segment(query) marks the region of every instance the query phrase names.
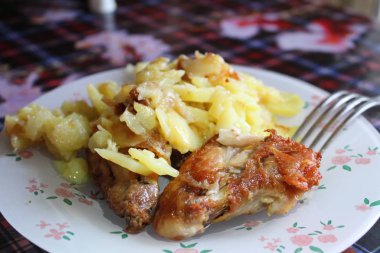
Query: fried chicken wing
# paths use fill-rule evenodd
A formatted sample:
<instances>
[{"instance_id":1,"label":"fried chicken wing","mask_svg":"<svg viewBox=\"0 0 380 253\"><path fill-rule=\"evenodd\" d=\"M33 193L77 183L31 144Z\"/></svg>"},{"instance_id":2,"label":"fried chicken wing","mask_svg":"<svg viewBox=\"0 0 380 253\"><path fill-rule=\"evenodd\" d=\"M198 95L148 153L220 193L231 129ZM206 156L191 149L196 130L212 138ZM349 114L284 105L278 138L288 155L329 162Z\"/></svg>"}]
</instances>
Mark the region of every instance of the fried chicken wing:
<instances>
[{"instance_id":1,"label":"fried chicken wing","mask_svg":"<svg viewBox=\"0 0 380 253\"><path fill-rule=\"evenodd\" d=\"M170 182L161 195L158 202L153 224L155 230L160 236L175 240L181 240L203 232L210 223L224 221L243 214L253 214L266 209L268 214L284 214L291 210L304 193L319 182L321 176L318 170L320 165L321 155L292 140L281 137L273 130L269 130L270 135L264 139L251 139L249 145L245 145L244 141L231 143L227 146L220 143L214 138L209 141L201 148L190 156L181 166L179 176Z\"/></svg>"},{"instance_id":2,"label":"fried chicken wing","mask_svg":"<svg viewBox=\"0 0 380 253\"><path fill-rule=\"evenodd\" d=\"M111 209L119 216L125 218L126 222L126 231L129 233L137 233L142 231L145 227L147 225L151 223L153 212L157 202L159 192L157 180L158 176L155 174L149 177L142 176L125 169L100 157L99 154L88 152L87 158L90 170L94 180L98 185L103 193L106 200Z\"/></svg>"}]
</instances>

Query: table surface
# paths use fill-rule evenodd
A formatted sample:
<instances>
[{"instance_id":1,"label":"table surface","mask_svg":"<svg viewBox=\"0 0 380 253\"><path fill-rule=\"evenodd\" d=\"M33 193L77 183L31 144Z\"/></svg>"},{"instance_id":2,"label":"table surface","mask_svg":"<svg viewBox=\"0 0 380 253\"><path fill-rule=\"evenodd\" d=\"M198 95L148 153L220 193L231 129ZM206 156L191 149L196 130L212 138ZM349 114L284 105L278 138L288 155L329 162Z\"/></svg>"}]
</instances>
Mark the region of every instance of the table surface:
<instances>
[{"instance_id":1,"label":"table surface","mask_svg":"<svg viewBox=\"0 0 380 253\"><path fill-rule=\"evenodd\" d=\"M83 76L143 60L149 60L161 55L173 58L180 54L192 54L196 50L203 52L214 52L221 55L230 63L252 66L280 72L301 79L330 92L344 89L371 96L380 95L380 35L379 26L369 19L350 11L326 6L316 5L307 0L229 1L222 0L212 1L195 0L189 1L162 1L158 0L138 1L119 1L117 12L113 15L98 15L90 12L85 1L67 0L54 0L25 1L3 0L0 10L0 130L4 115L13 113L42 94L59 86ZM44 252L21 235L0 215L0 252ZM345 252L380 252L380 221L378 221L367 234ZM380 110L372 110L366 116L380 132Z\"/></svg>"}]
</instances>

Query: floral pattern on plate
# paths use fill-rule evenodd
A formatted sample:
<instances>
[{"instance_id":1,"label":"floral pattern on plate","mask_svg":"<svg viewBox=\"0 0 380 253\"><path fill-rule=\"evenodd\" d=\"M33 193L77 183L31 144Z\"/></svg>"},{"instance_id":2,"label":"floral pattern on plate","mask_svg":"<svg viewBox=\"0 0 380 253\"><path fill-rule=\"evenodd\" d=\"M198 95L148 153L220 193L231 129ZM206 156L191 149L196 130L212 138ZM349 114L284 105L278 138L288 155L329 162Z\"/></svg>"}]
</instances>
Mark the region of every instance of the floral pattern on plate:
<instances>
[{"instance_id":1,"label":"floral pattern on plate","mask_svg":"<svg viewBox=\"0 0 380 253\"><path fill-rule=\"evenodd\" d=\"M280 238L272 238L261 236L258 240L264 243L263 248L272 251L283 252L286 248L287 252L292 252L296 253L303 252L306 248L313 252L323 253L324 244L337 242L338 238L334 230L340 229L346 227L343 225L334 225L331 219L326 222L320 221L321 228L317 229L311 229L305 226L300 226L298 222L294 222L290 227L286 228L286 232L288 233L288 236L282 239ZM285 246L286 242L289 242L289 246Z\"/></svg>"},{"instance_id":2,"label":"floral pattern on plate","mask_svg":"<svg viewBox=\"0 0 380 253\"><path fill-rule=\"evenodd\" d=\"M35 179L28 180L28 184L25 188L26 190L36 196L44 194L46 199L49 200L61 199L64 203L70 206L73 205L73 200L76 199L80 203L90 206L93 205L93 201L89 199L89 197L84 194L77 189L73 185L66 183L62 183L57 187L53 187L49 188L49 185L45 183L40 183ZM92 193L91 198L96 197L97 196Z\"/></svg>"},{"instance_id":3,"label":"floral pattern on plate","mask_svg":"<svg viewBox=\"0 0 380 253\"><path fill-rule=\"evenodd\" d=\"M199 243L194 243L188 244L180 243L180 248L175 249L174 251L166 249L162 250L163 252L168 253L208 253L213 251L209 249L198 250L195 246Z\"/></svg>"},{"instance_id":4,"label":"floral pattern on plate","mask_svg":"<svg viewBox=\"0 0 380 253\"><path fill-rule=\"evenodd\" d=\"M331 162L333 165L326 170L329 171L339 168L340 168L346 171L351 172L354 166L358 167L356 166L360 165L363 166L367 166L372 164L372 156L378 155L377 154L378 147L368 147L368 149L361 153L355 153L355 149L354 151L350 146L351 145L345 145L344 147L336 149L335 151L335 155L331 158Z\"/></svg>"},{"instance_id":5,"label":"floral pattern on plate","mask_svg":"<svg viewBox=\"0 0 380 253\"><path fill-rule=\"evenodd\" d=\"M63 239L69 241L70 241L73 236L75 235L74 232L65 229L70 227L68 223L67 222L61 223L56 223L54 224L48 223L44 220L41 220L36 226L40 228L40 229L44 231L44 237L47 238L51 238L56 240L60 240Z\"/></svg>"}]
</instances>

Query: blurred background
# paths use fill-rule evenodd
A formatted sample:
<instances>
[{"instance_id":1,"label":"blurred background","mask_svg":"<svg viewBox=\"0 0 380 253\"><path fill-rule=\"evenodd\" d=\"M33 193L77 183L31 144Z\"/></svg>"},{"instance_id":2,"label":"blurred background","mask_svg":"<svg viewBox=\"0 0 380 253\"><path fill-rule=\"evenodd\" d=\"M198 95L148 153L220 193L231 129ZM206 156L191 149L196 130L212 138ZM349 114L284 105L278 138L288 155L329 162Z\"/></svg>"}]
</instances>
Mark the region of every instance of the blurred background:
<instances>
[{"instance_id":1,"label":"blurred background","mask_svg":"<svg viewBox=\"0 0 380 253\"><path fill-rule=\"evenodd\" d=\"M366 16L375 18L376 20L380 20L380 5L378 0L321 0L320 2L324 4L328 4L339 7L346 8Z\"/></svg>"}]
</instances>

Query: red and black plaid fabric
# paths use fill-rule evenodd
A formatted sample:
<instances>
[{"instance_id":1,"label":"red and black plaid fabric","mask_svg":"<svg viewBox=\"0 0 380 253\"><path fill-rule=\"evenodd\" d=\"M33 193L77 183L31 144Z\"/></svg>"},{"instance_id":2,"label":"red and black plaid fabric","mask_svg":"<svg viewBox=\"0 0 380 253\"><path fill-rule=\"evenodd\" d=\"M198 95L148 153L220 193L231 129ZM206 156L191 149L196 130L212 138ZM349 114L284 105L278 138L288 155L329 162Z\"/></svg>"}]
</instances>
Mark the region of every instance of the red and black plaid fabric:
<instances>
[{"instance_id":1,"label":"red and black plaid fabric","mask_svg":"<svg viewBox=\"0 0 380 253\"><path fill-rule=\"evenodd\" d=\"M25 1L3 0L0 9L0 112L9 113L18 105L17 101L12 101L4 91L7 86L16 87L26 83L31 86L27 93L36 96L52 89L74 78L122 66L126 64L148 59L154 53L174 58L180 54L192 54L197 50L204 52L210 51L222 55L229 63L259 67L287 74L306 81L330 92L345 89L371 96L380 95L380 32L368 18L331 7L314 5L311 1L302 0L234 1L221 0L211 1L196 0L190 1L164 1L158 0L136 1L119 1L117 10L114 16L103 16L92 13L88 10L86 1L68 0L47 0ZM348 42L353 44L344 50L333 52L293 49L288 51L278 45L278 34L286 32L312 31L314 23L321 20L327 24L349 24L356 29L357 25L366 29ZM1 215L0 220L0 252L44 252L15 231ZM248 17L253 15L260 15L266 18L266 24L254 34L242 38L224 35L221 26L223 20ZM349 252L380 252L379 221ZM127 41L117 52L103 41L101 35L106 33L118 39ZM368 113L369 120L380 130L380 113L378 110ZM250 22L260 22L252 19L240 24L243 26ZM336 31L343 36L345 31ZM273 20L273 16L277 17L277 24ZM333 36L329 39L340 39Z\"/></svg>"}]
</instances>

